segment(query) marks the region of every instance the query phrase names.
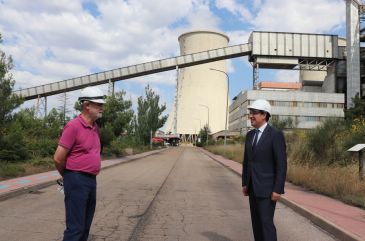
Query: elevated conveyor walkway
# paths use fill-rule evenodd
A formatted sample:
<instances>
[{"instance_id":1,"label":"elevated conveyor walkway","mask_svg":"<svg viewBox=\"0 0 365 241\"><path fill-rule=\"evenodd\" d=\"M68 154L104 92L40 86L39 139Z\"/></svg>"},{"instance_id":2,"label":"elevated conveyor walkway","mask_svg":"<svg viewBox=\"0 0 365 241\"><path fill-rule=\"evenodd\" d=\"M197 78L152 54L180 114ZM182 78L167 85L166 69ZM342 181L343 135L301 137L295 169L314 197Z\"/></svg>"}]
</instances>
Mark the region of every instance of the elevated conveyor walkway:
<instances>
[{"instance_id":1,"label":"elevated conveyor walkway","mask_svg":"<svg viewBox=\"0 0 365 241\"><path fill-rule=\"evenodd\" d=\"M15 91L13 93L22 96L25 100L29 100L75 90L83 88L87 86L98 85L107 83L110 81L114 82L117 81L141 76L176 69L175 67L182 68L226 59L249 55L251 51L251 44L247 43L228 47L201 52L165 59L119 68L107 71L74 78L48 84Z\"/></svg>"},{"instance_id":2,"label":"elevated conveyor walkway","mask_svg":"<svg viewBox=\"0 0 365 241\"><path fill-rule=\"evenodd\" d=\"M15 91L13 93L21 96L26 100L36 99L83 88L87 86L98 85L146 75L181 68L222 60L249 55L249 61L254 63L254 72L258 67L262 68L291 69L325 70L335 60L344 58L343 51L338 46L338 36L333 35L297 33L275 32L261 32L255 31L250 34L249 43L232 46L179 56L115 69L65 80L43 85Z\"/></svg>"}]
</instances>

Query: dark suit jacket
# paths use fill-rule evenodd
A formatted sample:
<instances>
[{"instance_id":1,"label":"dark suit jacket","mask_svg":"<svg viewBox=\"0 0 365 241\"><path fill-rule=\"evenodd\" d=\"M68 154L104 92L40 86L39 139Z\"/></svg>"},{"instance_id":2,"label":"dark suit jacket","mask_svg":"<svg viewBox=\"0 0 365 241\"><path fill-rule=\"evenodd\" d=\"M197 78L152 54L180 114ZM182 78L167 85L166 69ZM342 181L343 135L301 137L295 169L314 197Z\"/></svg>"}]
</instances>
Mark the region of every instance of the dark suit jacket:
<instances>
[{"instance_id":1,"label":"dark suit jacket","mask_svg":"<svg viewBox=\"0 0 365 241\"><path fill-rule=\"evenodd\" d=\"M252 183L255 196L260 197L270 197L273 191L283 195L286 176L287 167L286 146L284 136L282 132L268 125L267 125L260 138L254 150L252 150L252 144L254 136L254 131L249 131L246 136L243 165L242 180L242 186L247 186L249 190Z\"/></svg>"}]
</instances>

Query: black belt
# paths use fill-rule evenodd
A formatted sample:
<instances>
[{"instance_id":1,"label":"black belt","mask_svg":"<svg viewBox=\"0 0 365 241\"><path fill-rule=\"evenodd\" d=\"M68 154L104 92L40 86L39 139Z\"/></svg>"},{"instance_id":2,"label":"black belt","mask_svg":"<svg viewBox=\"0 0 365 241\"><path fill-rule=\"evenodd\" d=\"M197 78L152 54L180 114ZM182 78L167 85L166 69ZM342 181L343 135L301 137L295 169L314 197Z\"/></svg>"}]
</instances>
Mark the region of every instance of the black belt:
<instances>
[{"instance_id":1,"label":"black belt","mask_svg":"<svg viewBox=\"0 0 365 241\"><path fill-rule=\"evenodd\" d=\"M88 177L95 178L96 178L96 175L90 173L79 171L72 170L66 169L65 168L65 173L69 172L74 173L80 174Z\"/></svg>"}]
</instances>

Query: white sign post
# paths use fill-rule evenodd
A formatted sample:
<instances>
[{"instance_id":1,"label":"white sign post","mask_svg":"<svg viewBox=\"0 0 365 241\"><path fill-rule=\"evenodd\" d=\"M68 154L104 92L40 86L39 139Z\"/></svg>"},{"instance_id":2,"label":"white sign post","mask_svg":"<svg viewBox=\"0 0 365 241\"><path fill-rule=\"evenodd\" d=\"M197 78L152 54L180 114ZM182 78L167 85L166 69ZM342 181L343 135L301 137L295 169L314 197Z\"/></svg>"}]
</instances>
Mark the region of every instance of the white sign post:
<instances>
[{"instance_id":1,"label":"white sign post","mask_svg":"<svg viewBox=\"0 0 365 241\"><path fill-rule=\"evenodd\" d=\"M346 151L354 152L358 152L359 168L359 178L362 182L364 174L363 168L364 164L363 159L363 154L362 150L365 148L365 144L357 144Z\"/></svg>"}]
</instances>

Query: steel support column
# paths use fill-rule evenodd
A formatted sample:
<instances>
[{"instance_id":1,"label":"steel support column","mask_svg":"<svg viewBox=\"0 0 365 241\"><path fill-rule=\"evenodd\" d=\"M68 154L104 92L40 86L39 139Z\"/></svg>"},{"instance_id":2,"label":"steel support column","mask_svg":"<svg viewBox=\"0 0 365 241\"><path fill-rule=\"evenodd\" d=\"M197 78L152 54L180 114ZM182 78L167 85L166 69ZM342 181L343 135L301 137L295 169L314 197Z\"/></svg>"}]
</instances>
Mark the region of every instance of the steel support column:
<instances>
[{"instance_id":1,"label":"steel support column","mask_svg":"<svg viewBox=\"0 0 365 241\"><path fill-rule=\"evenodd\" d=\"M346 48L347 56L347 93L346 97L347 109L353 107L352 98L354 98L358 92L361 97L360 88L360 29L359 8L360 2L357 0L346 0L346 32L347 44Z\"/></svg>"}]
</instances>

